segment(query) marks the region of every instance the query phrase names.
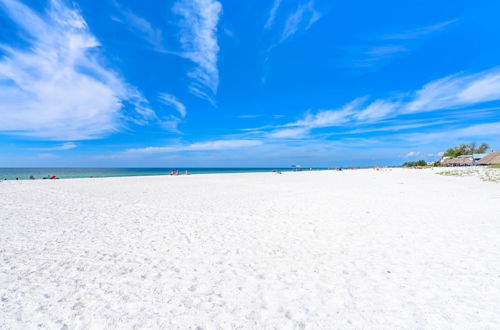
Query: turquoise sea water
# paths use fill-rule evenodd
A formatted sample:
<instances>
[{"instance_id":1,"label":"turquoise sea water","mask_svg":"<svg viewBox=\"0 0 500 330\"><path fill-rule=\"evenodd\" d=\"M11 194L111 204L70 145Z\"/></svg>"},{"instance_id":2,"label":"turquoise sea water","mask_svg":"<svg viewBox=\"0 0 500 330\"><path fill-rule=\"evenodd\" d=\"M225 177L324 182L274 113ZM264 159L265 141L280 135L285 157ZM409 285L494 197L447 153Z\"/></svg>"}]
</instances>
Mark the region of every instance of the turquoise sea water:
<instances>
[{"instance_id":1,"label":"turquoise sea water","mask_svg":"<svg viewBox=\"0 0 500 330\"><path fill-rule=\"evenodd\" d=\"M76 178L103 177L116 177L139 176L170 175L171 170L179 170L182 175L186 170L191 174L231 173L270 172L274 170L287 171L293 171L293 168L0 168L0 179L5 179L12 180L18 178L21 180L29 179L31 175L37 179L41 179L45 177L56 176L61 179Z\"/></svg>"}]
</instances>

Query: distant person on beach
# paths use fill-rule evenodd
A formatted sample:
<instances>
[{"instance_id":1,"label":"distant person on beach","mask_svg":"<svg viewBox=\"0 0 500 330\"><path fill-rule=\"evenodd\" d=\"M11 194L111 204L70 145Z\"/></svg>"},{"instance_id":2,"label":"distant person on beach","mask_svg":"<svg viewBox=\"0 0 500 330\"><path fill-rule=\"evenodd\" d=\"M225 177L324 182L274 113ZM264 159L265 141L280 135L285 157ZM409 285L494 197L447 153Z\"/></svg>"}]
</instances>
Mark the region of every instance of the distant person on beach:
<instances>
[{"instance_id":1,"label":"distant person on beach","mask_svg":"<svg viewBox=\"0 0 500 330\"><path fill-rule=\"evenodd\" d=\"M179 174L180 176L180 171L178 169L176 172L177 177Z\"/></svg>"},{"instance_id":2,"label":"distant person on beach","mask_svg":"<svg viewBox=\"0 0 500 330\"><path fill-rule=\"evenodd\" d=\"M173 169L170 174L171 176L175 175L175 171Z\"/></svg>"},{"instance_id":3,"label":"distant person on beach","mask_svg":"<svg viewBox=\"0 0 500 330\"><path fill-rule=\"evenodd\" d=\"M188 170L185 170L185 175L189 175Z\"/></svg>"}]
</instances>

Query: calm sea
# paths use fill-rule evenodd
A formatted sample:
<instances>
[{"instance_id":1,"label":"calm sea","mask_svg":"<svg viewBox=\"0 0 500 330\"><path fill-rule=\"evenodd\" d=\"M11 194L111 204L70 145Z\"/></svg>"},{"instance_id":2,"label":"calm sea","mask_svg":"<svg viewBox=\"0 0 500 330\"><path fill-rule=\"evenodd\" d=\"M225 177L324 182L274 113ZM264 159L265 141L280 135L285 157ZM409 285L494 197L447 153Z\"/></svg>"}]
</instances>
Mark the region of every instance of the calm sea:
<instances>
[{"instance_id":1,"label":"calm sea","mask_svg":"<svg viewBox=\"0 0 500 330\"><path fill-rule=\"evenodd\" d=\"M6 179L10 180L18 178L21 180L28 179L32 176L38 179L46 178L52 176L56 176L61 179L76 178L105 177L147 176L164 175L169 175L172 170L179 170L182 175L186 170L191 174L235 173L266 172L270 172L274 170L287 171L293 171L293 168L0 168L0 179Z\"/></svg>"}]
</instances>

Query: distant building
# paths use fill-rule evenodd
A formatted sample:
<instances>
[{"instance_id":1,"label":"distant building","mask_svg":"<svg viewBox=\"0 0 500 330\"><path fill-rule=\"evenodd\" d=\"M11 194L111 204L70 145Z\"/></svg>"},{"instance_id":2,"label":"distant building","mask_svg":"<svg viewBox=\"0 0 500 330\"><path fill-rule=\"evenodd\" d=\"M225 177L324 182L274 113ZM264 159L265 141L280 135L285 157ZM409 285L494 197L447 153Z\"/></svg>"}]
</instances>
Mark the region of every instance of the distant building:
<instances>
[{"instance_id":1,"label":"distant building","mask_svg":"<svg viewBox=\"0 0 500 330\"><path fill-rule=\"evenodd\" d=\"M495 151L486 155L480 159L477 163L479 165L500 165L500 151Z\"/></svg>"}]
</instances>

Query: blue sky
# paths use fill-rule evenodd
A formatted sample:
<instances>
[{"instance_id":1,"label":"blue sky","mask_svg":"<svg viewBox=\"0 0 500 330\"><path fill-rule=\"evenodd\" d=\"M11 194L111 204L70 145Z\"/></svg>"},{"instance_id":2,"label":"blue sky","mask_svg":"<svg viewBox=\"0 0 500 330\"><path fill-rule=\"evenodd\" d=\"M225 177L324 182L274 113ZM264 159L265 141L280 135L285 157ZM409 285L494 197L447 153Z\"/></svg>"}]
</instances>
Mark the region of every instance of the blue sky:
<instances>
[{"instance_id":1,"label":"blue sky","mask_svg":"<svg viewBox=\"0 0 500 330\"><path fill-rule=\"evenodd\" d=\"M150 166L169 167L254 166L275 167L299 163L305 166L392 165L415 159L435 160L447 147L472 141L487 142L497 151L500 147L500 1L400 1L262 0L256 1L178 0L120 1L116 0L42 1L0 0L0 166Z\"/></svg>"}]
</instances>

